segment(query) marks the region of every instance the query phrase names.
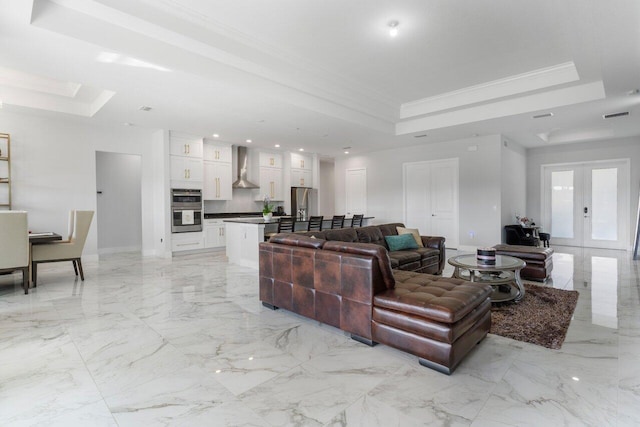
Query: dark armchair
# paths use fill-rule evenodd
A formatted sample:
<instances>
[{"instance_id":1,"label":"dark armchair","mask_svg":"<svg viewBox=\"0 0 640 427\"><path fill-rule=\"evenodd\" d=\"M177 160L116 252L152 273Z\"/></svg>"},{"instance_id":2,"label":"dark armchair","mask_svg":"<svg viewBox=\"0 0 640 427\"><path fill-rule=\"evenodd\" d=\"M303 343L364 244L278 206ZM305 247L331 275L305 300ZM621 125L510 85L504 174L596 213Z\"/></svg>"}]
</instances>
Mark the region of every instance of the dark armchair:
<instances>
[{"instance_id":1,"label":"dark armchair","mask_svg":"<svg viewBox=\"0 0 640 427\"><path fill-rule=\"evenodd\" d=\"M506 243L510 245L538 246L538 240L533 234L530 229L526 229L519 225L505 225L506 239Z\"/></svg>"}]
</instances>

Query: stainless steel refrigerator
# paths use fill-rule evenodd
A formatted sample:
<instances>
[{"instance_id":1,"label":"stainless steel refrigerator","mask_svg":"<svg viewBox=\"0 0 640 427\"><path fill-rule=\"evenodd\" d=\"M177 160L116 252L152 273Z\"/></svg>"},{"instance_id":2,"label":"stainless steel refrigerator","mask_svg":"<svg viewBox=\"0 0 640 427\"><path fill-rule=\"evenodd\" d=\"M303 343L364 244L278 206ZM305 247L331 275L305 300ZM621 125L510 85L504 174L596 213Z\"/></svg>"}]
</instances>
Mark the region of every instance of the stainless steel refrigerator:
<instances>
[{"instance_id":1,"label":"stainless steel refrigerator","mask_svg":"<svg viewBox=\"0 0 640 427\"><path fill-rule=\"evenodd\" d=\"M296 217L301 220L306 220L311 215L316 214L317 208L317 191L312 188L304 187L291 187L291 215Z\"/></svg>"}]
</instances>

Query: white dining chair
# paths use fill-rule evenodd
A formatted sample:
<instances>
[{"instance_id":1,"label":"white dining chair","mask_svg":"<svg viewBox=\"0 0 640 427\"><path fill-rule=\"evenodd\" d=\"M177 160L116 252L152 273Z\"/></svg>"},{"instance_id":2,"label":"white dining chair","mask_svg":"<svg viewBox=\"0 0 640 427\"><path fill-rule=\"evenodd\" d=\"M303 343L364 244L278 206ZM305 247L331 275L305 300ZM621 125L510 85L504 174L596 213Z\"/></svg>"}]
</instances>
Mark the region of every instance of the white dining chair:
<instances>
[{"instance_id":1,"label":"white dining chair","mask_svg":"<svg viewBox=\"0 0 640 427\"><path fill-rule=\"evenodd\" d=\"M69 222L73 230L68 240L35 245L32 248L32 280L34 287L37 285L37 265L41 263L55 262L72 261L76 277L79 273L81 280L85 280L81 260L82 253L90 227L94 213L94 211L72 211Z\"/></svg>"},{"instance_id":2,"label":"white dining chair","mask_svg":"<svg viewBox=\"0 0 640 427\"><path fill-rule=\"evenodd\" d=\"M0 213L0 272L8 273L18 270L22 271L23 286L25 294L28 294L29 285L28 278L29 256L28 224L27 219L27 212L21 211L4 211Z\"/></svg>"}]
</instances>

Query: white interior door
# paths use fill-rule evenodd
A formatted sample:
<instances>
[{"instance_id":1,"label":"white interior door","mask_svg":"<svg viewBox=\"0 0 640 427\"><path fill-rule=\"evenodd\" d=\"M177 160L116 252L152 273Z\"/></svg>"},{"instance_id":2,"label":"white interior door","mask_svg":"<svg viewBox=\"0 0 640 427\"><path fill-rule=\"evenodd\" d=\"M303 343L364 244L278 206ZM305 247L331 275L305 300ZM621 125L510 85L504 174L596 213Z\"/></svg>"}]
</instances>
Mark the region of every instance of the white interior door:
<instances>
[{"instance_id":1,"label":"white interior door","mask_svg":"<svg viewBox=\"0 0 640 427\"><path fill-rule=\"evenodd\" d=\"M345 184L346 188L346 215L350 216L354 214L365 214L367 201L366 194L366 169L362 168L363 169L346 169L346 176Z\"/></svg>"},{"instance_id":2,"label":"white interior door","mask_svg":"<svg viewBox=\"0 0 640 427\"><path fill-rule=\"evenodd\" d=\"M458 193L459 189L458 172L458 159L448 159L435 161L407 163L403 165L404 197L404 222L407 227L418 228L423 235L441 236L445 237L447 246L453 248L458 247L459 243Z\"/></svg>"},{"instance_id":3,"label":"white interior door","mask_svg":"<svg viewBox=\"0 0 640 427\"><path fill-rule=\"evenodd\" d=\"M572 246L617 249L627 249L629 234L629 160L597 162L563 165L543 165L543 221L545 230L549 230L554 244Z\"/></svg>"},{"instance_id":4,"label":"white interior door","mask_svg":"<svg viewBox=\"0 0 640 427\"><path fill-rule=\"evenodd\" d=\"M96 151L96 183L97 191L96 214L98 245L98 251L100 255L110 253L140 251L142 247L141 180L141 156L137 155L105 152Z\"/></svg>"}]
</instances>

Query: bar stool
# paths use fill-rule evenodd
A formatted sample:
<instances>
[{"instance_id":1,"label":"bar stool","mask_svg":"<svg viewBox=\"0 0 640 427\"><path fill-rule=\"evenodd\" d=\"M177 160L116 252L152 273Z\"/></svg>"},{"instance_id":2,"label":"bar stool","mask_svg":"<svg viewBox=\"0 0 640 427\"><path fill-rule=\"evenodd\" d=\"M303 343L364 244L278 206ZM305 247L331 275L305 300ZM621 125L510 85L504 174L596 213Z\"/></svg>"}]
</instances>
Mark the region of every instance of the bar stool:
<instances>
[{"instance_id":1,"label":"bar stool","mask_svg":"<svg viewBox=\"0 0 640 427\"><path fill-rule=\"evenodd\" d=\"M344 223L345 215L339 215L341 216L334 215L332 219L332 221L331 228L334 229L342 228L344 227Z\"/></svg>"},{"instance_id":2,"label":"bar stool","mask_svg":"<svg viewBox=\"0 0 640 427\"><path fill-rule=\"evenodd\" d=\"M277 232L265 233L264 240L267 241L274 235L280 233L284 233L288 232L293 233L295 228L295 219L292 217L280 217L278 224Z\"/></svg>"},{"instance_id":3,"label":"bar stool","mask_svg":"<svg viewBox=\"0 0 640 427\"><path fill-rule=\"evenodd\" d=\"M324 217L322 216L311 216L309 219L307 232L308 231L322 231L322 226Z\"/></svg>"},{"instance_id":4,"label":"bar stool","mask_svg":"<svg viewBox=\"0 0 640 427\"><path fill-rule=\"evenodd\" d=\"M351 227L353 228L357 227L361 227L362 225L364 215L362 214L356 215L354 215L353 214Z\"/></svg>"},{"instance_id":5,"label":"bar stool","mask_svg":"<svg viewBox=\"0 0 640 427\"><path fill-rule=\"evenodd\" d=\"M548 233L539 232L539 238L542 242L543 243L543 247L549 247L550 245L550 234Z\"/></svg>"}]
</instances>

